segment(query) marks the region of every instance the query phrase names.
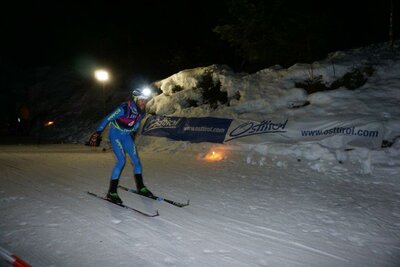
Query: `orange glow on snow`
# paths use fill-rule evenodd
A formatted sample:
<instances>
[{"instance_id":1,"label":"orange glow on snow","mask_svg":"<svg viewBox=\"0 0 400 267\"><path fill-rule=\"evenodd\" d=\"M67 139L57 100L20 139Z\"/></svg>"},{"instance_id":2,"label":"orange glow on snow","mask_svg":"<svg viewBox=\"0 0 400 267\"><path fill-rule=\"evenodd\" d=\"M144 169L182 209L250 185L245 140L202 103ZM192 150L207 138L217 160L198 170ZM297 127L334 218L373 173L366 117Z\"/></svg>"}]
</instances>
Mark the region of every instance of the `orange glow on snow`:
<instances>
[{"instance_id":1,"label":"orange glow on snow","mask_svg":"<svg viewBox=\"0 0 400 267\"><path fill-rule=\"evenodd\" d=\"M209 153L205 156L205 159L208 161L219 161L224 159L224 157L222 153L223 152L219 152L213 151Z\"/></svg>"}]
</instances>

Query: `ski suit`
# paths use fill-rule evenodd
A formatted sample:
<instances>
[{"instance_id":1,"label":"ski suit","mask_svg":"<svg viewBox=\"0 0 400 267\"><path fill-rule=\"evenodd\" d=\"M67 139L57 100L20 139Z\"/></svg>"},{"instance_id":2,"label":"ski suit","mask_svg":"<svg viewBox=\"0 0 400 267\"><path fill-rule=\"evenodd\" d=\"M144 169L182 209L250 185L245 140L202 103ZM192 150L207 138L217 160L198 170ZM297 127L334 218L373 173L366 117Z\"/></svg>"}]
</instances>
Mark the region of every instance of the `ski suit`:
<instances>
[{"instance_id":1,"label":"ski suit","mask_svg":"<svg viewBox=\"0 0 400 267\"><path fill-rule=\"evenodd\" d=\"M145 113L140 111L134 101L129 101L122 104L113 111L112 113L105 117L96 129L97 132L102 132L110 122L109 138L111 142L112 148L117 160L116 164L113 169L111 176L111 180L119 179L121 173L125 165L126 160L125 153L127 153L131 159L134 169L134 174L142 174L142 168L134 140L131 134L137 130L143 117L144 117Z\"/></svg>"}]
</instances>

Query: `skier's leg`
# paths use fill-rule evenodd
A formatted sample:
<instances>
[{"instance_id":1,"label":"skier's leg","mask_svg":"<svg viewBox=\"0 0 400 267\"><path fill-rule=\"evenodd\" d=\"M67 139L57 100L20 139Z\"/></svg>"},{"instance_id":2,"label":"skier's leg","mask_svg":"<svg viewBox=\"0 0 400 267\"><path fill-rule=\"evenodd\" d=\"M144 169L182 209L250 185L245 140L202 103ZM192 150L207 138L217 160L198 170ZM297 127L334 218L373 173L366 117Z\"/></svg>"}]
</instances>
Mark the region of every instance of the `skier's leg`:
<instances>
[{"instance_id":1,"label":"skier's leg","mask_svg":"<svg viewBox=\"0 0 400 267\"><path fill-rule=\"evenodd\" d=\"M134 174L137 191L140 194L147 196L151 196L153 195L149 189L145 186L143 182L142 171L142 167L135 143L132 137L128 135L128 138L124 140L124 147L126 152L127 152L131 159L132 165L133 163Z\"/></svg>"},{"instance_id":2,"label":"skier's leg","mask_svg":"<svg viewBox=\"0 0 400 267\"><path fill-rule=\"evenodd\" d=\"M117 190L120 175L125 164L126 160L125 161L125 156L122 144L120 138L116 134L111 131L109 135L113 150L114 153L117 161L113 169L111 176L110 184L109 189L107 196L107 198L116 203L120 204L123 202L122 201L118 195Z\"/></svg>"},{"instance_id":3,"label":"skier's leg","mask_svg":"<svg viewBox=\"0 0 400 267\"><path fill-rule=\"evenodd\" d=\"M126 160L125 157L123 146L120 138L110 138L111 144L112 144L112 148L116 158L116 163L114 167L111 175L111 179L114 180L119 179L121 173L123 168L124 168Z\"/></svg>"},{"instance_id":4,"label":"skier's leg","mask_svg":"<svg viewBox=\"0 0 400 267\"><path fill-rule=\"evenodd\" d=\"M133 167L134 174L141 174L142 172L142 167L141 163L137 150L135 143L132 137L128 135L123 141L123 146L125 150L128 154L131 160Z\"/></svg>"}]
</instances>

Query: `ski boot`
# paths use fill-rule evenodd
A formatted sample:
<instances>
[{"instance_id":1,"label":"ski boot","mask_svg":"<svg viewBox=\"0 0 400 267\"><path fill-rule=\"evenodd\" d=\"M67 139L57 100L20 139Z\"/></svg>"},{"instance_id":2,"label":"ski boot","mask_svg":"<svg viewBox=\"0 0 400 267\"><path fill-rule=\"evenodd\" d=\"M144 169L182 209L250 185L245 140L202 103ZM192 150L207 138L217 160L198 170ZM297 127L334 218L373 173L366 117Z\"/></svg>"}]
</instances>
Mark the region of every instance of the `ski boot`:
<instances>
[{"instance_id":1,"label":"ski boot","mask_svg":"<svg viewBox=\"0 0 400 267\"><path fill-rule=\"evenodd\" d=\"M154 196L150 190L145 186L141 188L138 191L139 194L147 197L152 197Z\"/></svg>"},{"instance_id":2,"label":"ski boot","mask_svg":"<svg viewBox=\"0 0 400 267\"><path fill-rule=\"evenodd\" d=\"M118 195L117 190L119 179L115 179L110 181L110 187L108 192L106 196L107 199L112 202L116 204L122 204L122 200L121 199Z\"/></svg>"},{"instance_id":3,"label":"ski boot","mask_svg":"<svg viewBox=\"0 0 400 267\"><path fill-rule=\"evenodd\" d=\"M143 179L142 174L135 174L135 179L137 191L138 194L148 197L152 197L154 196L150 190L143 184Z\"/></svg>"},{"instance_id":4,"label":"ski boot","mask_svg":"<svg viewBox=\"0 0 400 267\"><path fill-rule=\"evenodd\" d=\"M117 192L113 193L114 192L108 192L106 196L107 199L112 202L116 204L122 204L122 201L120 197L119 197Z\"/></svg>"}]
</instances>

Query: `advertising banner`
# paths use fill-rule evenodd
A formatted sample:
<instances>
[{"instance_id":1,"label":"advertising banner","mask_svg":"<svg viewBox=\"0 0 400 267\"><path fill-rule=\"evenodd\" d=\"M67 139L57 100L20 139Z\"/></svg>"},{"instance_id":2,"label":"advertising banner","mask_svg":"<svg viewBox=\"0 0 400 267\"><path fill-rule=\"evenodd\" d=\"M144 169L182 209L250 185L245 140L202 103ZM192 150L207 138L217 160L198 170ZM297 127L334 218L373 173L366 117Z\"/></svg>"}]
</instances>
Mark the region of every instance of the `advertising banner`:
<instances>
[{"instance_id":1,"label":"advertising banner","mask_svg":"<svg viewBox=\"0 0 400 267\"><path fill-rule=\"evenodd\" d=\"M253 144L269 142L288 143L293 143L307 141L315 141L327 147L336 148L342 148L348 145L363 147L376 148L381 146L383 138L383 124L368 118L355 117L346 119L340 118L321 119L313 118L304 119L300 121L286 118L282 119L266 119L260 122L254 121L250 121L234 120L229 128L224 143L234 142L239 142Z\"/></svg>"},{"instance_id":2,"label":"advertising banner","mask_svg":"<svg viewBox=\"0 0 400 267\"><path fill-rule=\"evenodd\" d=\"M141 134L154 136L165 137L176 140L195 142L204 142L223 143L228 129L232 121L231 119L225 119L208 117L196 118L175 117L159 116L152 116L147 119Z\"/></svg>"},{"instance_id":3,"label":"advertising banner","mask_svg":"<svg viewBox=\"0 0 400 267\"><path fill-rule=\"evenodd\" d=\"M146 121L141 134L154 136L165 137L175 140L198 142L229 143L239 143L254 144L270 142L285 143L293 143L306 141L315 141L327 147L336 148L343 148L347 145L363 147L376 148L381 147L383 136L383 124L371 118L354 117L340 118L309 118L298 121L288 118L272 119L266 118L260 121L216 118L209 117L197 118L174 117L160 116L152 116Z\"/></svg>"}]
</instances>

